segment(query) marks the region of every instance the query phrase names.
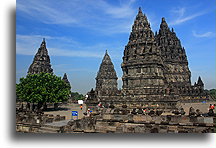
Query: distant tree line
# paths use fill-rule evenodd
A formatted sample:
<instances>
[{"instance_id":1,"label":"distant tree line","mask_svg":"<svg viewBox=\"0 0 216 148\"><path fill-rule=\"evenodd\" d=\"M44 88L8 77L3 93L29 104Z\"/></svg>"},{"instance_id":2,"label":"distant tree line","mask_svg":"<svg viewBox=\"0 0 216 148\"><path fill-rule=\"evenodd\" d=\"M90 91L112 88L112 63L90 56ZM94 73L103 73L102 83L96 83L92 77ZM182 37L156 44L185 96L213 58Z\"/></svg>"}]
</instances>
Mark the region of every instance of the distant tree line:
<instances>
[{"instance_id":1,"label":"distant tree line","mask_svg":"<svg viewBox=\"0 0 216 148\"><path fill-rule=\"evenodd\" d=\"M216 100L216 89L211 89L209 90L205 90L208 95L212 98L215 98Z\"/></svg>"},{"instance_id":2,"label":"distant tree line","mask_svg":"<svg viewBox=\"0 0 216 148\"><path fill-rule=\"evenodd\" d=\"M72 92L71 95L71 99L74 100L83 100L84 98L84 96L83 95L78 93L79 92Z\"/></svg>"}]
</instances>

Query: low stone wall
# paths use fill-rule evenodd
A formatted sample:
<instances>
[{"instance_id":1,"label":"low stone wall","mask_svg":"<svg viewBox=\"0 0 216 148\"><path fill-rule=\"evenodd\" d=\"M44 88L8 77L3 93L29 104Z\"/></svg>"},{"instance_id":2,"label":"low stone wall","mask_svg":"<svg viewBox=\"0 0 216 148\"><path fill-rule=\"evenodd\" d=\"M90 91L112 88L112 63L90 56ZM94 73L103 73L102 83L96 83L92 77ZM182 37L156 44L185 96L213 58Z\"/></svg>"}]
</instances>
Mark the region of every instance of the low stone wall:
<instances>
[{"instance_id":1,"label":"low stone wall","mask_svg":"<svg viewBox=\"0 0 216 148\"><path fill-rule=\"evenodd\" d=\"M88 132L95 133L214 133L215 131L215 118L211 117L199 117L177 116L159 116L137 115L117 115L105 114L100 118L92 117L84 118L80 120L70 121L68 125L64 127L64 132L69 133L75 133L79 132L84 133L90 133Z\"/></svg>"},{"instance_id":2,"label":"low stone wall","mask_svg":"<svg viewBox=\"0 0 216 148\"><path fill-rule=\"evenodd\" d=\"M16 126L16 132L31 133L38 133L39 129L41 126L38 124L29 124L25 123L27 124L23 123L17 123Z\"/></svg>"},{"instance_id":3,"label":"low stone wall","mask_svg":"<svg viewBox=\"0 0 216 148\"><path fill-rule=\"evenodd\" d=\"M38 128L47 123L50 123L65 120L65 116L56 115L56 116L51 115L47 114L33 112L27 111L23 112L17 112L16 115L16 131L19 132L37 132L38 130Z\"/></svg>"},{"instance_id":4,"label":"low stone wall","mask_svg":"<svg viewBox=\"0 0 216 148\"><path fill-rule=\"evenodd\" d=\"M216 117L193 117L178 115L164 115L158 116L152 115L154 116L145 115L137 114L139 115L128 114L126 115L105 113L91 117L85 117L81 119L77 120L70 120L66 126L57 127L53 127L44 125L46 123L50 123L50 122L63 120L63 117L60 116L44 115L39 116L33 113L18 113L17 116L16 131L19 132L45 133L49 132L56 133L214 133L215 129Z\"/></svg>"},{"instance_id":5,"label":"low stone wall","mask_svg":"<svg viewBox=\"0 0 216 148\"><path fill-rule=\"evenodd\" d=\"M34 124L38 123L36 124L41 124L50 123L58 121L65 120L65 116L55 115L57 116L46 114L39 114L32 112L20 112L16 114L16 122L19 123L27 123Z\"/></svg>"}]
</instances>

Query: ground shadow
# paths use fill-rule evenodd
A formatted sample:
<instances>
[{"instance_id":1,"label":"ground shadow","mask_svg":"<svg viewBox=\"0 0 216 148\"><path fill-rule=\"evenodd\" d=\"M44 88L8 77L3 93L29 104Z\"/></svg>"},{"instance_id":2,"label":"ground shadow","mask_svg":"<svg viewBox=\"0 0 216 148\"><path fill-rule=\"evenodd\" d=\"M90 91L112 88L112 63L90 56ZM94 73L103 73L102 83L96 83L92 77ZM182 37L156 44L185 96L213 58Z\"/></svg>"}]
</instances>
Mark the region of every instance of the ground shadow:
<instances>
[{"instance_id":1,"label":"ground shadow","mask_svg":"<svg viewBox=\"0 0 216 148\"><path fill-rule=\"evenodd\" d=\"M48 108L45 110L43 111L47 112L58 111L67 111L71 109L69 108L64 107L61 107L57 108Z\"/></svg>"}]
</instances>

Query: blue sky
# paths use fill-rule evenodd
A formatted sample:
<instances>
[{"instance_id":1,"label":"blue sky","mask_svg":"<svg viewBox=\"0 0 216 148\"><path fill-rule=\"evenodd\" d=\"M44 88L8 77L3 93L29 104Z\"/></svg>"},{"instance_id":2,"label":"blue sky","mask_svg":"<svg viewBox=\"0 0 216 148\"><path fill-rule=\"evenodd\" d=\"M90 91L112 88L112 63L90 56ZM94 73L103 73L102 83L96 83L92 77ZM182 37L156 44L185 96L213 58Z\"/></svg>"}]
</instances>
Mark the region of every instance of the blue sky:
<instances>
[{"instance_id":1,"label":"blue sky","mask_svg":"<svg viewBox=\"0 0 216 148\"><path fill-rule=\"evenodd\" d=\"M121 88L121 80L122 74L121 65L124 47L127 43L133 22L138 11L138 7L141 7L143 12L147 15L149 21L154 32L158 30L162 17L165 17L170 28L173 27L183 46L185 47L189 63L189 67L192 73L192 83L196 82L199 75L201 76L205 84L205 88L209 89L216 87L215 58L215 1L191 0L102 0L17 0L16 17L16 81L18 84L20 77L26 77L28 68L32 62L35 54L40 45L42 38L46 38L47 46L51 61L52 66L55 74L62 77L65 72L67 74L72 86L72 91L77 91L84 94L92 88L95 88L95 78L106 49L111 57L115 67L118 77L119 88Z\"/></svg>"}]
</instances>

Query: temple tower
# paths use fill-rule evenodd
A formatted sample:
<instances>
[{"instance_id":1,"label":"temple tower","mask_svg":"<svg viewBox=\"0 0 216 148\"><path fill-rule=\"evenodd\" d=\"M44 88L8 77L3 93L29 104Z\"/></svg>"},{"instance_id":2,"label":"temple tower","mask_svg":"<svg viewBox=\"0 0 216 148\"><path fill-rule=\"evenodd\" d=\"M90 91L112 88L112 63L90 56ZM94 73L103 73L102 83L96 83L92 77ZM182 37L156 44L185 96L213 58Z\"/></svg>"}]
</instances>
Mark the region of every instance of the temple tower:
<instances>
[{"instance_id":1,"label":"temple tower","mask_svg":"<svg viewBox=\"0 0 216 148\"><path fill-rule=\"evenodd\" d=\"M96 95L100 97L101 96L115 95L118 90L117 85L117 78L118 80L115 69L110 57L106 50L105 56L104 56L98 72L97 74L96 81L96 90L95 88Z\"/></svg>"},{"instance_id":2,"label":"temple tower","mask_svg":"<svg viewBox=\"0 0 216 148\"><path fill-rule=\"evenodd\" d=\"M155 34L155 38L158 46L161 52L163 62L165 67L164 72L165 77L170 87L178 88L187 87L191 86L191 82L190 77L191 79L191 73L188 67L188 62L184 47L181 46L181 43L173 29L173 27L171 31L163 17L160 26L159 32Z\"/></svg>"},{"instance_id":3,"label":"temple tower","mask_svg":"<svg viewBox=\"0 0 216 148\"><path fill-rule=\"evenodd\" d=\"M50 59L49 54L48 56L48 51L46 47L46 43L44 38L40 46L40 47L37 52L33 60L33 61L28 70L28 74L37 74L42 72L49 73L53 73L53 69L51 68Z\"/></svg>"},{"instance_id":4,"label":"temple tower","mask_svg":"<svg viewBox=\"0 0 216 148\"><path fill-rule=\"evenodd\" d=\"M199 94L202 93L204 93L204 84L200 76L199 75L197 83L194 85L196 89L197 89Z\"/></svg>"},{"instance_id":5,"label":"temple tower","mask_svg":"<svg viewBox=\"0 0 216 148\"><path fill-rule=\"evenodd\" d=\"M203 80L202 82L200 75L198 78L197 85L203 87L204 89L204 85Z\"/></svg>"},{"instance_id":6,"label":"temple tower","mask_svg":"<svg viewBox=\"0 0 216 148\"><path fill-rule=\"evenodd\" d=\"M70 86L70 90L71 88L71 86L69 81L67 77L67 74L65 72L64 75L62 79L64 82Z\"/></svg>"},{"instance_id":7,"label":"temple tower","mask_svg":"<svg viewBox=\"0 0 216 148\"><path fill-rule=\"evenodd\" d=\"M123 72L123 78L122 76L123 83L123 87L122 91L124 95L128 96L131 98L141 98L145 100L149 95L160 96L166 84L166 81L163 73L164 69L164 65L162 60L160 51L156 43L155 39L154 34L151 29L150 24L148 21L146 16L142 12L140 7L132 28L132 32L130 33L129 42L125 47L122 65L121 65Z\"/></svg>"}]
</instances>

